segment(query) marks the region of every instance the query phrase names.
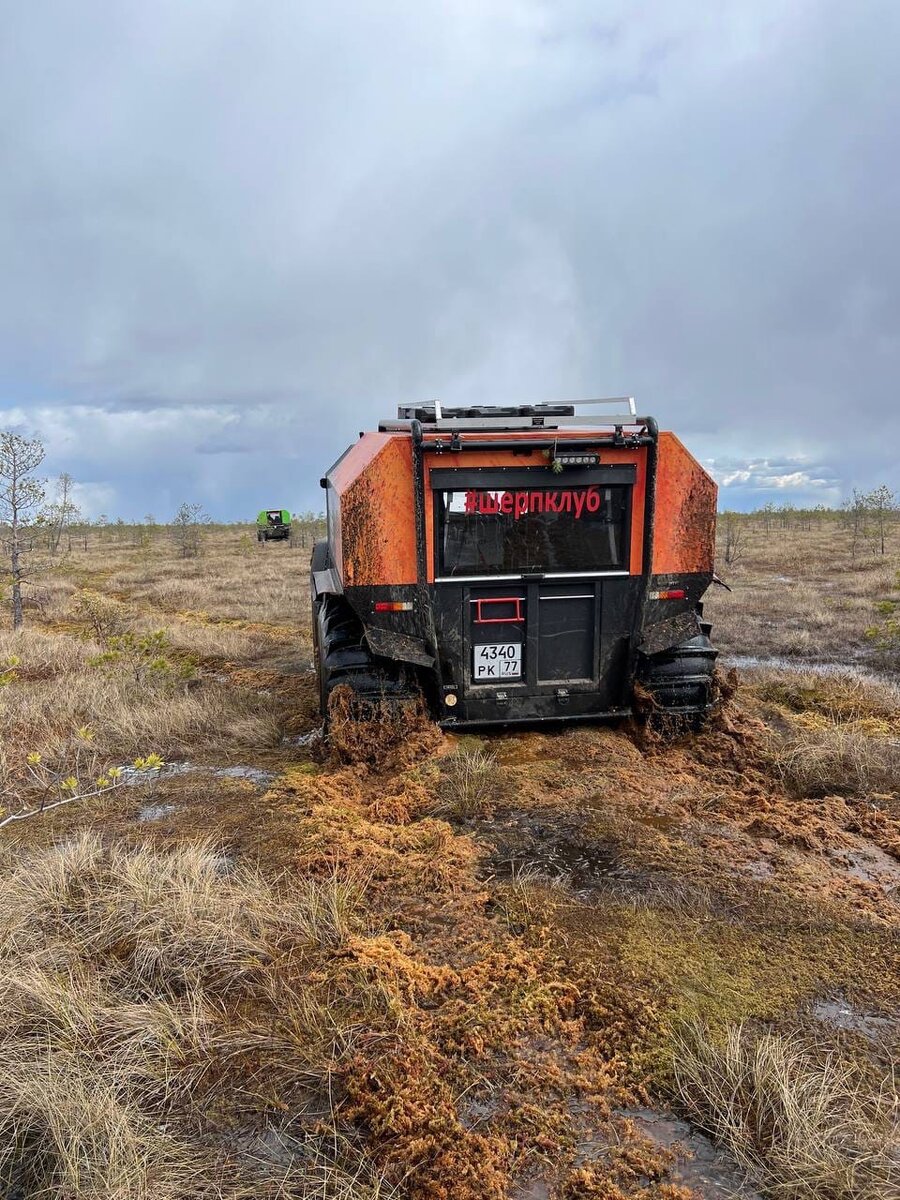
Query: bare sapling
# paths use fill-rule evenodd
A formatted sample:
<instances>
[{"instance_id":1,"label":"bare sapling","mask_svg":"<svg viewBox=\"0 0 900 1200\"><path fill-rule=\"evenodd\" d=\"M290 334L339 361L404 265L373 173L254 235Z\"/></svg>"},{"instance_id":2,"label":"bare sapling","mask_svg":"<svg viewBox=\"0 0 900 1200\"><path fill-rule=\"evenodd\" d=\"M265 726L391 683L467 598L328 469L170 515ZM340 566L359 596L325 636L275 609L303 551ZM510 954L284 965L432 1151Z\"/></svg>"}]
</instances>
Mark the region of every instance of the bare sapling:
<instances>
[{"instance_id":1,"label":"bare sapling","mask_svg":"<svg viewBox=\"0 0 900 1200\"><path fill-rule=\"evenodd\" d=\"M888 485L882 484L866 495L865 500L873 517L875 538L878 550L883 557L886 553L886 537L888 529L898 510L898 504L895 494Z\"/></svg>"},{"instance_id":2,"label":"bare sapling","mask_svg":"<svg viewBox=\"0 0 900 1200\"><path fill-rule=\"evenodd\" d=\"M198 557L202 551L203 528L211 523L211 519L204 511L201 504L185 502L181 504L172 522L173 536L183 558Z\"/></svg>"},{"instance_id":3,"label":"bare sapling","mask_svg":"<svg viewBox=\"0 0 900 1200\"><path fill-rule=\"evenodd\" d=\"M70 474L64 472L57 478L55 499L47 508L45 517L49 532L49 547L52 554L58 553L64 534L71 529L80 516L80 512L73 499L74 480Z\"/></svg>"},{"instance_id":4,"label":"bare sapling","mask_svg":"<svg viewBox=\"0 0 900 1200\"><path fill-rule=\"evenodd\" d=\"M733 566L743 557L746 528L744 522L736 513L728 511L722 515L721 521L724 534L724 560L726 565Z\"/></svg>"},{"instance_id":5,"label":"bare sapling","mask_svg":"<svg viewBox=\"0 0 900 1200\"><path fill-rule=\"evenodd\" d=\"M13 628L18 631L24 625L22 585L42 567L33 557L35 538L34 526L40 515L45 496L45 483L35 473L44 460L45 450L39 439L29 439L10 431L2 431L0 435L0 522L2 529L3 572L10 584Z\"/></svg>"}]
</instances>

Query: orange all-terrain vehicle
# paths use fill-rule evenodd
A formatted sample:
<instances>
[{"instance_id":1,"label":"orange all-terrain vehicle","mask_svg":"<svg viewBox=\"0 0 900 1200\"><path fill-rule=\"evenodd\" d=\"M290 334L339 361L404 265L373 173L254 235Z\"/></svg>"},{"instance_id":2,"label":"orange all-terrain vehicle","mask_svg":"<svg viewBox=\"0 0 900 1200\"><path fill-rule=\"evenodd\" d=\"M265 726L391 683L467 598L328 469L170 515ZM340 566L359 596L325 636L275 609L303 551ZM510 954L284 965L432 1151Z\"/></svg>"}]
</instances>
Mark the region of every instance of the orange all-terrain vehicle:
<instances>
[{"instance_id":1,"label":"orange all-terrain vehicle","mask_svg":"<svg viewBox=\"0 0 900 1200\"><path fill-rule=\"evenodd\" d=\"M315 648L323 714L332 691L343 683L364 700L421 695L437 720L446 727L622 717L631 711L637 682L661 709L699 719L711 708L715 657L700 601L713 578L716 484L672 433L658 431L655 419L637 416L632 399L585 403L616 404L626 412L579 418L572 403L450 409L434 404L400 407L397 420L385 420L350 447L321 481L327 496L327 538L314 547L311 575Z\"/></svg>"}]
</instances>

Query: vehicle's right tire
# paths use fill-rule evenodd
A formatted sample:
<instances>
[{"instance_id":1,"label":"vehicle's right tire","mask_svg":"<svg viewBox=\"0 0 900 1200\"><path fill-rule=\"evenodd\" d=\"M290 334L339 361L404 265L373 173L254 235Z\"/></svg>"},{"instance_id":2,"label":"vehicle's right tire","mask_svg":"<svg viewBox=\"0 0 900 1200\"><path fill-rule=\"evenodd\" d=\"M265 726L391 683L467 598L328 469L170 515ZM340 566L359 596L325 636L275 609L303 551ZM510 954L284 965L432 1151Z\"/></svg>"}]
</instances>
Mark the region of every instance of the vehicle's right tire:
<instances>
[{"instance_id":1,"label":"vehicle's right tire","mask_svg":"<svg viewBox=\"0 0 900 1200\"><path fill-rule=\"evenodd\" d=\"M714 674L718 652L710 640L711 624L701 620L699 633L686 641L659 654L639 657L637 680L652 699L651 718L676 719L695 728L701 726L715 704Z\"/></svg>"}]
</instances>

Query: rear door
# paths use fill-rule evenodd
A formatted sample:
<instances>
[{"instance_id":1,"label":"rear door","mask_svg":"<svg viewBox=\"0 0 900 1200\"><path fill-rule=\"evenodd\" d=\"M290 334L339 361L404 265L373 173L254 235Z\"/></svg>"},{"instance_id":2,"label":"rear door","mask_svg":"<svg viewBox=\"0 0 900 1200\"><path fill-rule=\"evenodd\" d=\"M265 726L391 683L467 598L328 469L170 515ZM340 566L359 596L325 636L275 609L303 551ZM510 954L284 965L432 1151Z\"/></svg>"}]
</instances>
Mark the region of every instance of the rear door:
<instances>
[{"instance_id":1,"label":"rear door","mask_svg":"<svg viewBox=\"0 0 900 1200\"><path fill-rule=\"evenodd\" d=\"M600 466L554 475L546 468L433 469L431 473L435 516L436 586L460 591L462 627L462 688L468 696L500 691L509 695L597 691L601 686L603 581L628 574L631 502L634 466Z\"/></svg>"}]
</instances>

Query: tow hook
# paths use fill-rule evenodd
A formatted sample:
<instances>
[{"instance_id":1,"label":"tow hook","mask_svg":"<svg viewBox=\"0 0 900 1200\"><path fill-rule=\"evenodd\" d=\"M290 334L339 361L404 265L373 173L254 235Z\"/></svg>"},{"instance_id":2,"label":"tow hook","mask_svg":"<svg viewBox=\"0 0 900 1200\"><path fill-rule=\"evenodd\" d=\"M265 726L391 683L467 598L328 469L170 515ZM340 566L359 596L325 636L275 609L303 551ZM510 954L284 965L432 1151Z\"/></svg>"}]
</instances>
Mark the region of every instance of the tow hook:
<instances>
[{"instance_id":1,"label":"tow hook","mask_svg":"<svg viewBox=\"0 0 900 1200\"><path fill-rule=\"evenodd\" d=\"M558 704L563 705L567 705L569 701L569 690L565 688L558 688L556 691L556 699Z\"/></svg>"}]
</instances>

